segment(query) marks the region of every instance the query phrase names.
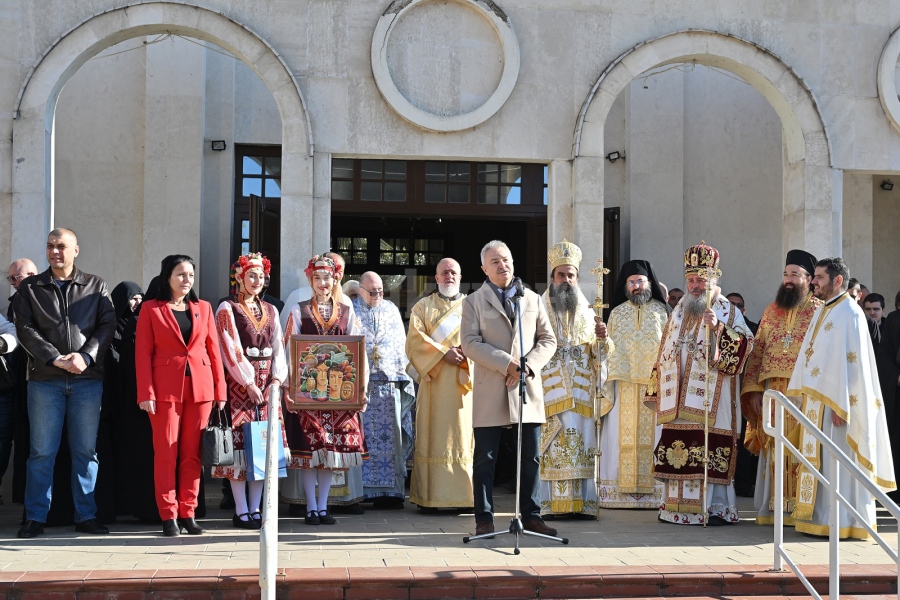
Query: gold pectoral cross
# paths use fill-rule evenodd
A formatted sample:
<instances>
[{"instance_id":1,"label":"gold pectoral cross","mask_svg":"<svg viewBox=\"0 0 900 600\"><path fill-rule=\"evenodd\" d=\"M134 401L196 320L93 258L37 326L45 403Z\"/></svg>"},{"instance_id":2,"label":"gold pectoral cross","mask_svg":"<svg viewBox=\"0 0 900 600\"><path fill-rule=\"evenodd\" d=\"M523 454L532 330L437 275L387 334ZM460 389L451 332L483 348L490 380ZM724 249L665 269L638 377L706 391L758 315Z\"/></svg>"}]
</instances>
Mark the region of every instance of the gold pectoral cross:
<instances>
[{"instance_id":1,"label":"gold pectoral cross","mask_svg":"<svg viewBox=\"0 0 900 600\"><path fill-rule=\"evenodd\" d=\"M793 336L791 331L789 331L782 337L783 347L783 353L787 353L790 347L794 340Z\"/></svg>"},{"instance_id":2,"label":"gold pectoral cross","mask_svg":"<svg viewBox=\"0 0 900 600\"><path fill-rule=\"evenodd\" d=\"M372 354L371 359L375 368L378 368L382 356L379 352L378 346L377 344L373 346L373 350Z\"/></svg>"}]
</instances>

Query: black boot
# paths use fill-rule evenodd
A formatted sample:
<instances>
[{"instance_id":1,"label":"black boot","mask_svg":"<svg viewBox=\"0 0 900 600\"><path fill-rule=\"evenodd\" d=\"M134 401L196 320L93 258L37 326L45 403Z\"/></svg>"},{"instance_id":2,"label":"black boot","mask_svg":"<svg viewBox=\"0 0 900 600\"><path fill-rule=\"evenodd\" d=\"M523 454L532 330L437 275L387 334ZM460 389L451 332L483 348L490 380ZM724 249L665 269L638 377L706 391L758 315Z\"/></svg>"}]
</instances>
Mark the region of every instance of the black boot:
<instances>
[{"instance_id":1,"label":"black boot","mask_svg":"<svg viewBox=\"0 0 900 600\"><path fill-rule=\"evenodd\" d=\"M199 525L193 517L184 518L178 519L178 524L179 528L185 530L188 534L193 535L199 535L205 533L205 530L201 527Z\"/></svg>"},{"instance_id":2,"label":"black boot","mask_svg":"<svg viewBox=\"0 0 900 600\"><path fill-rule=\"evenodd\" d=\"M163 535L169 537L175 537L180 535L180 529L174 518L169 520L163 520Z\"/></svg>"}]
</instances>

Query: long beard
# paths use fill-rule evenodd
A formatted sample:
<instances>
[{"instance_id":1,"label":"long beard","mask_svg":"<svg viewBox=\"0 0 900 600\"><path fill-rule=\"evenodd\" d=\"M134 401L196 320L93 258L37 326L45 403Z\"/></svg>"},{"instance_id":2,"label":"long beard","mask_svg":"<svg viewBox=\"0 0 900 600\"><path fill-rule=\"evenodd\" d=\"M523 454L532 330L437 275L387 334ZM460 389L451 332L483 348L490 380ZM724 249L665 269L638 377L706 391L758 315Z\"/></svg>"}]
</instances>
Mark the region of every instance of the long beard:
<instances>
[{"instance_id":1,"label":"long beard","mask_svg":"<svg viewBox=\"0 0 900 600\"><path fill-rule=\"evenodd\" d=\"M571 314L576 311L578 304L578 295L576 290L568 283L557 284L551 284L549 293L551 305L557 313Z\"/></svg>"},{"instance_id":2,"label":"long beard","mask_svg":"<svg viewBox=\"0 0 900 600\"><path fill-rule=\"evenodd\" d=\"M687 316L690 317L699 318L703 316L707 308L706 299L703 295L696 297L692 295L688 294L680 302Z\"/></svg>"},{"instance_id":3,"label":"long beard","mask_svg":"<svg viewBox=\"0 0 900 600\"><path fill-rule=\"evenodd\" d=\"M650 289L641 290L628 293L628 301L637 306L641 306L645 305L649 302L652 297L652 294Z\"/></svg>"},{"instance_id":4,"label":"long beard","mask_svg":"<svg viewBox=\"0 0 900 600\"><path fill-rule=\"evenodd\" d=\"M806 296L808 289L794 286L788 287L784 283L779 286L776 296L775 302L778 307L784 310L790 310L796 308L800 303L802 299Z\"/></svg>"}]
</instances>

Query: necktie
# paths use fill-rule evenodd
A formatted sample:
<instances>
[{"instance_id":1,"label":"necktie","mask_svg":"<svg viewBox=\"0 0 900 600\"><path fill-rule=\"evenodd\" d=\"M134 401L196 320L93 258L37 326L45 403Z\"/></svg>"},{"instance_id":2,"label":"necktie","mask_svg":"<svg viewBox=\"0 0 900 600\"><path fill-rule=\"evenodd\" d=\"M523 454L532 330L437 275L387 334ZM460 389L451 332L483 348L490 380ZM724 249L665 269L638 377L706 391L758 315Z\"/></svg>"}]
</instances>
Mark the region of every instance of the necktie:
<instances>
[{"instance_id":1,"label":"necktie","mask_svg":"<svg viewBox=\"0 0 900 600\"><path fill-rule=\"evenodd\" d=\"M504 291L504 308L507 315L511 323L515 324L516 316L516 311L515 302L512 297L506 295Z\"/></svg>"}]
</instances>

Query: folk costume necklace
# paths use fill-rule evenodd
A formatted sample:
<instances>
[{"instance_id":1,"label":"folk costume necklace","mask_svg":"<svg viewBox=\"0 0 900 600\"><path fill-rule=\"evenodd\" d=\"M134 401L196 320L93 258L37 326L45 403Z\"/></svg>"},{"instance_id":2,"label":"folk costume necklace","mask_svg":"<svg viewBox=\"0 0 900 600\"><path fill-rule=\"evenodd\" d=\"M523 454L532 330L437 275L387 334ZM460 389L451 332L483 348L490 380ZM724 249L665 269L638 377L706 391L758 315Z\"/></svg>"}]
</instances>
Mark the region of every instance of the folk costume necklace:
<instances>
[{"instance_id":1,"label":"folk costume necklace","mask_svg":"<svg viewBox=\"0 0 900 600\"><path fill-rule=\"evenodd\" d=\"M310 312L319 335L335 335L336 331L336 327L340 318L340 304L334 308L335 303L331 299L332 305L319 305L317 299L314 295L310 302ZM326 322L326 318L322 314L323 309L326 311L331 308L330 314Z\"/></svg>"},{"instance_id":2,"label":"folk costume necklace","mask_svg":"<svg viewBox=\"0 0 900 600\"><path fill-rule=\"evenodd\" d=\"M785 325L786 331L785 335L781 338L783 347L782 350L782 354L787 354L791 345L796 339L792 334L800 314L804 311L810 300L812 293L809 293L803 303L799 307L795 307L788 312Z\"/></svg>"},{"instance_id":3,"label":"folk costume necklace","mask_svg":"<svg viewBox=\"0 0 900 600\"><path fill-rule=\"evenodd\" d=\"M828 313L849 294L845 292L823 306L818 318L808 347L805 352L805 367L807 367L815 351L813 346L823 322ZM833 323L829 322L825 327L826 332L832 328L833 328Z\"/></svg>"},{"instance_id":4,"label":"folk costume necklace","mask_svg":"<svg viewBox=\"0 0 900 600\"><path fill-rule=\"evenodd\" d=\"M261 331L267 323L267 311L263 310L259 302L258 296L249 297L249 303L247 294L240 292L237 297L239 303L251 324L257 332Z\"/></svg>"},{"instance_id":5,"label":"folk costume necklace","mask_svg":"<svg viewBox=\"0 0 900 600\"><path fill-rule=\"evenodd\" d=\"M379 351L378 342L378 319L373 308L364 303L366 307L367 320L373 333L373 347L371 359L375 368L379 368L379 364L382 357Z\"/></svg>"}]
</instances>

